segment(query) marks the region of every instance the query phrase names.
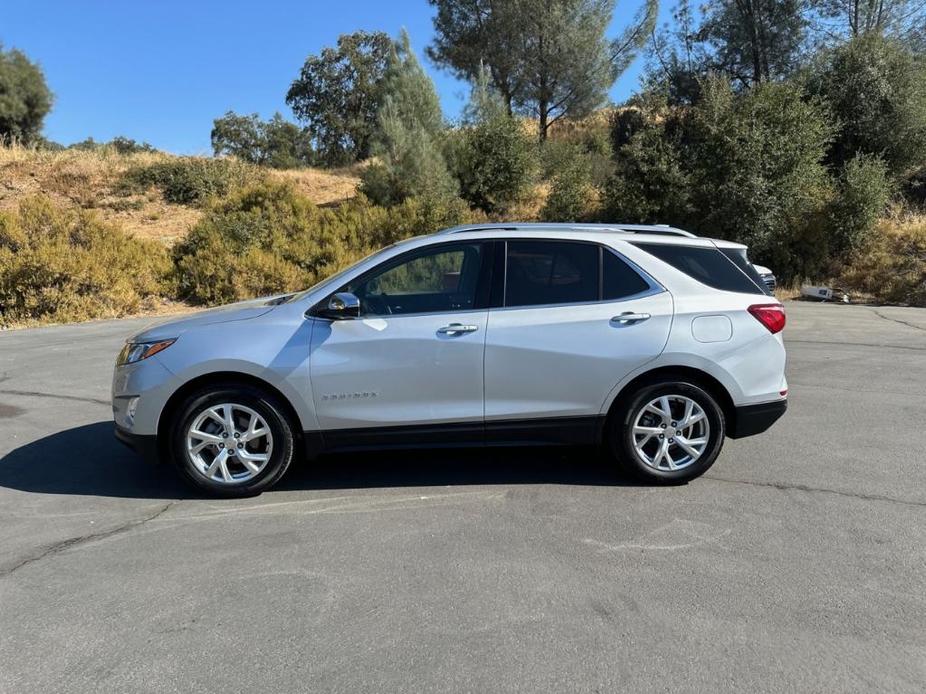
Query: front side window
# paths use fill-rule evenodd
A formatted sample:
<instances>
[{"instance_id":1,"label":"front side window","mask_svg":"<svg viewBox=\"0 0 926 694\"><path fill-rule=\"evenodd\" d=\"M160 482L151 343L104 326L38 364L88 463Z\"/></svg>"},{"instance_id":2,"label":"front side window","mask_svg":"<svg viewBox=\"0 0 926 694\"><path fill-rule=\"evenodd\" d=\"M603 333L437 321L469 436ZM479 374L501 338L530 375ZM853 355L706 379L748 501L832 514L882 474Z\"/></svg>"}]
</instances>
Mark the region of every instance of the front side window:
<instances>
[{"instance_id":1,"label":"front side window","mask_svg":"<svg viewBox=\"0 0 926 694\"><path fill-rule=\"evenodd\" d=\"M360 299L361 315L372 316L443 312L472 309L475 305L482 253L480 244L455 244L457 245L426 248L395 263L389 263L346 285L339 290L353 293Z\"/></svg>"}]
</instances>

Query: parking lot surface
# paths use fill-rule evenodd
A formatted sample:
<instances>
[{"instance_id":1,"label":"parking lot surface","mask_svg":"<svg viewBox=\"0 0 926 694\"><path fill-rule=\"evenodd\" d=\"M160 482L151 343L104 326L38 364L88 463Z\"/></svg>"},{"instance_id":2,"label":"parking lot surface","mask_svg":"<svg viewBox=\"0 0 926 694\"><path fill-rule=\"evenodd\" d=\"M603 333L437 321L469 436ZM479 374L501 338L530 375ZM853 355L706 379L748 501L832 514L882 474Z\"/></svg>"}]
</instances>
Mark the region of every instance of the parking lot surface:
<instances>
[{"instance_id":1,"label":"parking lot surface","mask_svg":"<svg viewBox=\"0 0 926 694\"><path fill-rule=\"evenodd\" d=\"M635 487L588 450L515 450L338 456L292 469L279 488L250 500L195 499L167 468L147 466L112 439L108 393L112 364L123 339L151 320L124 320L0 333L0 692L381 691L924 691L926 663L926 310L790 303L788 328L790 411L767 434L728 443L715 466L703 478L676 488Z\"/></svg>"}]
</instances>

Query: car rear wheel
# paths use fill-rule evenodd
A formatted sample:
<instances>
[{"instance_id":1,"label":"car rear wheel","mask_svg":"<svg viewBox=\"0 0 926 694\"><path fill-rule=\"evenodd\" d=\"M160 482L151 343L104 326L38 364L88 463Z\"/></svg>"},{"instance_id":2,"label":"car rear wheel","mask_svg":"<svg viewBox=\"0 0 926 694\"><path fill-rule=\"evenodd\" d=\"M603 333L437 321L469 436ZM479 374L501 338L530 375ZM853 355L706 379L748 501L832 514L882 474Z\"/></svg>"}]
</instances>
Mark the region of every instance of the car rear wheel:
<instances>
[{"instance_id":1,"label":"car rear wheel","mask_svg":"<svg viewBox=\"0 0 926 694\"><path fill-rule=\"evenodd\" d=\"M665 381L640 387L616 412L611 421L609 439L612 453L627 472L644 481L667 484L684 482L703 474L715 461L722 447L725 434L725 423L722 408L708 391L694 383L682 381Z\"/></svg>"},{"instance_id":2,"label":"car rear wheel","mask_svg":"<svg viewBox=\"0 0 926 694\"><path fill-rule=\"evenodd\" d=\"M275 398L251 386L222 385L210 387L191 395L180 408L171 431L171 447L173 458L183 476L196 487L212 495L228 497L249 496L260 493L275 484L287 470L293 457L293 431L282 406Z\"/></svg>"}]
</instances>

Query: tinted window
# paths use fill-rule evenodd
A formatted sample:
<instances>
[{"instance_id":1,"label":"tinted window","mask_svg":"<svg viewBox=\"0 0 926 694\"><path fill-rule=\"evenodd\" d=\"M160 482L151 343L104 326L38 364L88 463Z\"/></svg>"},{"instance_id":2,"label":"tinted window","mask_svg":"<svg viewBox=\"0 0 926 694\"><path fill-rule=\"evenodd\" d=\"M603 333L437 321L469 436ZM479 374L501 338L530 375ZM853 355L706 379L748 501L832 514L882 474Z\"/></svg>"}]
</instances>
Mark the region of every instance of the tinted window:
<instances>
[{"instance_id":1,"label":"tinted window","mask_svg":"<svg viewBox=\"0 0 926 694\"><path fill-rule=\"evenodd\" d=\"M745 249L724 248L720 251L742 271L768 295L772 294L753 265L748 260Z\"/></svg>"},{"instance_id":2,"label":"tinted window","mask_svg":"<svg viewBox=\"0 0 926 694\"><path fill-rule=\"evenodd\" d=\"M751 281L740 269L716 248L639 243L635 245L700 282L717 289L742 293L765 294L764 290Z\"/></svg>"},{"instance_id":3,"label":"tinted window","mask_svg":"<svg viewBox=\"0 0 926 694\"><path fill-rule=\"evenodd\" d=\"M598 286L599 247L595 245L565 242L528 241L512 241L508 243L505 295L505 306L520 306L598 301Z\"/></svg>"},{"instance_id":4,"label":"tinted window","mask_svg":"<svg viewBox=\"0 0 926 694\"><path fill-rule=\"evenodd\" d=\"M429 312L442 312L469 309L474 307L481 262L481 246L477 244L429 248L397 263L389 263L339 290L353 293L360 299L362 315L371 316Z\"/></svg>"},{"instance_id":5,"label":"tinted window","mask_svg":"<svg viewBox=\"0 0 926 694\"><path fill-rule=\"evenodd\" d=\"M617 300L643 292L649 289L649 285L632 267L611 251L602 249L602 299L607 300Z\"/></svg>"}]
</instances>

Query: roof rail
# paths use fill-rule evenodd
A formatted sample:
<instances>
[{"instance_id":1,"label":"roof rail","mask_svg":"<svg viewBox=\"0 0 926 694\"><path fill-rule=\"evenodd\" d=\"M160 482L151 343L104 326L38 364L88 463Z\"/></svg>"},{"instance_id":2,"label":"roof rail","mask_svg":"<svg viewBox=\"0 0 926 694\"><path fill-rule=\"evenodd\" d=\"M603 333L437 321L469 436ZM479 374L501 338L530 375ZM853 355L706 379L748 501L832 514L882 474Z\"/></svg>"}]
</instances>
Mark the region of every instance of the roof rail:
<instances>
[{"instance_id":1,"label":"roof rail","mask_svg":"<svg viewBox=\"0 0 926 694\"><path fill-rule=\"evenodd\" d=\"M475 231L485 231L489 230L510 231L526 230L531 231L593 231L619 233L640 233L697 238L695 234L668 225L660 224L651 225L611 223L599 224L567 223L523 222L503 222L499 223L489 223L462 225L449 228L437 232L438 236Z\"/></svg>"}]
</instances>

